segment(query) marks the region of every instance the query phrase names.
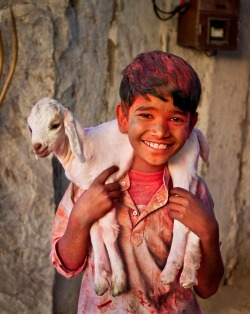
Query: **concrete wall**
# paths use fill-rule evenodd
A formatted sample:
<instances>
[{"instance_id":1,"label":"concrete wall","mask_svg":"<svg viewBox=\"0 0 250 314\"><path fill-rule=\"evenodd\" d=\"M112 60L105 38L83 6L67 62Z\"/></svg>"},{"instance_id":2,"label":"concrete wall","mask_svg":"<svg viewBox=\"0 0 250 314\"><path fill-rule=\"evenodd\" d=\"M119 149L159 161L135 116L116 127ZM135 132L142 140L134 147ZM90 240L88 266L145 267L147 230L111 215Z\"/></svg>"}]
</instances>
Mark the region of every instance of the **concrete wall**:
<instances>
[{"instance_id":1,"label":"concrete wall","mask_svg":"<svg viewBox=\"0 0 250 314\"><path fill-rule=\"evenodd\" d=\"M74 111L84 126L95 125L113 118L115 105L119 101L118 90L122 70L140 51L158 49L172 52L185 58L198 72L202 82L203 93L199 111L200 117L199 126L207 135L211 150L209 165L201 168L202 173L207 182L214 197L217 215L221 228L222 251L226 266L225 282L231 284L250 274L249 231L250 205L249 108L249 81L250 51L248 34L250 5L248 0L241 0L240 35L240 42L238 50L234 52L221 52L209 58L204 52L177 46L176 41L177 17L165 23L155 17L151 0L101 0L84 0L12 1L2 0L0 4L0 23L5 51L4 72L0 81L1 89L9 66L12 48L10 39L12 35L8 5L12 4L17 26L19 49L17 67L8 92L0 109L0 199L1 211L0 262L2 266L0 286L0 303L1 313L52 313L54 304L54 313L75 313L80 277L70 282L55 274L49 260L51 227L56 204L60 198L67 183L58 164L53 159L35 160L26 129L26 119L33 104L41 98L52 95ZM162 1L158 3L168 9L174 1Z\"/></svg>"}]
</instances>

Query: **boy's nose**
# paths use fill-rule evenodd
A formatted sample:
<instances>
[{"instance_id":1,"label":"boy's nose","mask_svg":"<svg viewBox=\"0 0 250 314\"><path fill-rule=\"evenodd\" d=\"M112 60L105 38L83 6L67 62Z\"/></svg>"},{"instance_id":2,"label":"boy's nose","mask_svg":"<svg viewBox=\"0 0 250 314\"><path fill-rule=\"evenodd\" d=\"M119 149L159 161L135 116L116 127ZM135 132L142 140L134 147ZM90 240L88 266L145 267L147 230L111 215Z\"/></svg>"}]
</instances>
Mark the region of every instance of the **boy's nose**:
<instances>
[{"instance_id":1,"label":"boy's nose","mask_svg":"<svg viewBox=\"0 0 250 314\"><path fill-rule=\"evenodd\" d=\"M164 121L159 122L155 123L152 129L152 131L153 135L157 136L159 138L164 138L169 136L170 132L169 133L169 128L166 122Z\"/></svg>"}]
</instances>

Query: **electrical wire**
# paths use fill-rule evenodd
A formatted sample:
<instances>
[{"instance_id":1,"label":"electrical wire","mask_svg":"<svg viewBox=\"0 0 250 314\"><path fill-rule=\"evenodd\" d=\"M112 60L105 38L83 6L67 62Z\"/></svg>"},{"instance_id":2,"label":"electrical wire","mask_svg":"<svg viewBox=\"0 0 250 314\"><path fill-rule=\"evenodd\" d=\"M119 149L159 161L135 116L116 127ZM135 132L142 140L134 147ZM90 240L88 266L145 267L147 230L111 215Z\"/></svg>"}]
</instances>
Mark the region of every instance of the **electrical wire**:
<instances>
[{"instance_id":1,"label":"electrical wire","mask_svg":"<svg viewBox=\"0 0 250 314\"><path fill-rule=\"evenodd\" d=\"M156 1L157 0L152 0L154 11L156 15L160 20L165 21L169 20L174 17L177 13L183 12L187 7L188 6L190 1L183 1L172 10L171 11L167 11L163 10L157 6ZM165 14L169 16L163 17L161 15L161 14Z\"/></svg>"}]
</instances>

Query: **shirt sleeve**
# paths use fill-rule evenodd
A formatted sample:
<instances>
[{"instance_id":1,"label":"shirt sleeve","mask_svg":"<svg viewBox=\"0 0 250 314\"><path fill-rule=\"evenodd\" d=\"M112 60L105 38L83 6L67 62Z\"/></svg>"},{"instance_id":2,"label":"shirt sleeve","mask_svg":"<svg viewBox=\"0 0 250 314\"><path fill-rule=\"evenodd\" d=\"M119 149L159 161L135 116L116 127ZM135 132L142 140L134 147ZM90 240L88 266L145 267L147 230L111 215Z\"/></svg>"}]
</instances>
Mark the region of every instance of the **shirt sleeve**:
<instances>
[{"instance_id":1,"label":"shirt sleeve","mask_svg":"<svg viewBox=\"0 0 250 314\"><path fill-rule=\"evenodd\" d=\"M58 242L64 234L67 227L68 222L70 214L76 201L83 191L78 188L71 183L70 184L63 197L58 207L54 220L52 228L52 247L50 255L51 260L53 265L59 273L67 278L71 278L80 273L84 268L86 263L86 259L83 265L78 269L73 271L66 268L63 264L58 254L57 249L57 244Z\"/></svg>"}]
</instances>

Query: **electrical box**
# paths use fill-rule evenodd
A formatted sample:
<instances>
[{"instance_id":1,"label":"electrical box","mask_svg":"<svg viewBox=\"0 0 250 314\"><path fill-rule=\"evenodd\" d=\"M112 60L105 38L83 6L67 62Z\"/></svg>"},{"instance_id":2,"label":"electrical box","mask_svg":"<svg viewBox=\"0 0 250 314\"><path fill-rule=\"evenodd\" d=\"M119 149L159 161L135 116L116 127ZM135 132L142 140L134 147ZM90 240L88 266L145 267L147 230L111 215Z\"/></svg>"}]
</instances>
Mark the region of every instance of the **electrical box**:
<instances>
[{"instance_id":1,"label":"electrical box","mask_svg":"<svg viewBox=\"0 0 250 314\"><path fill-rule=\"evenodd\" d=\"M238 42L238 24L239 16L240 0L190 0L190 4L185 11L179 14L178 23L178 30L177 43L182 46L191 47L203 50L209 50L213 51L224 50L236 50Z\"/></svg>"}]
</instances>

